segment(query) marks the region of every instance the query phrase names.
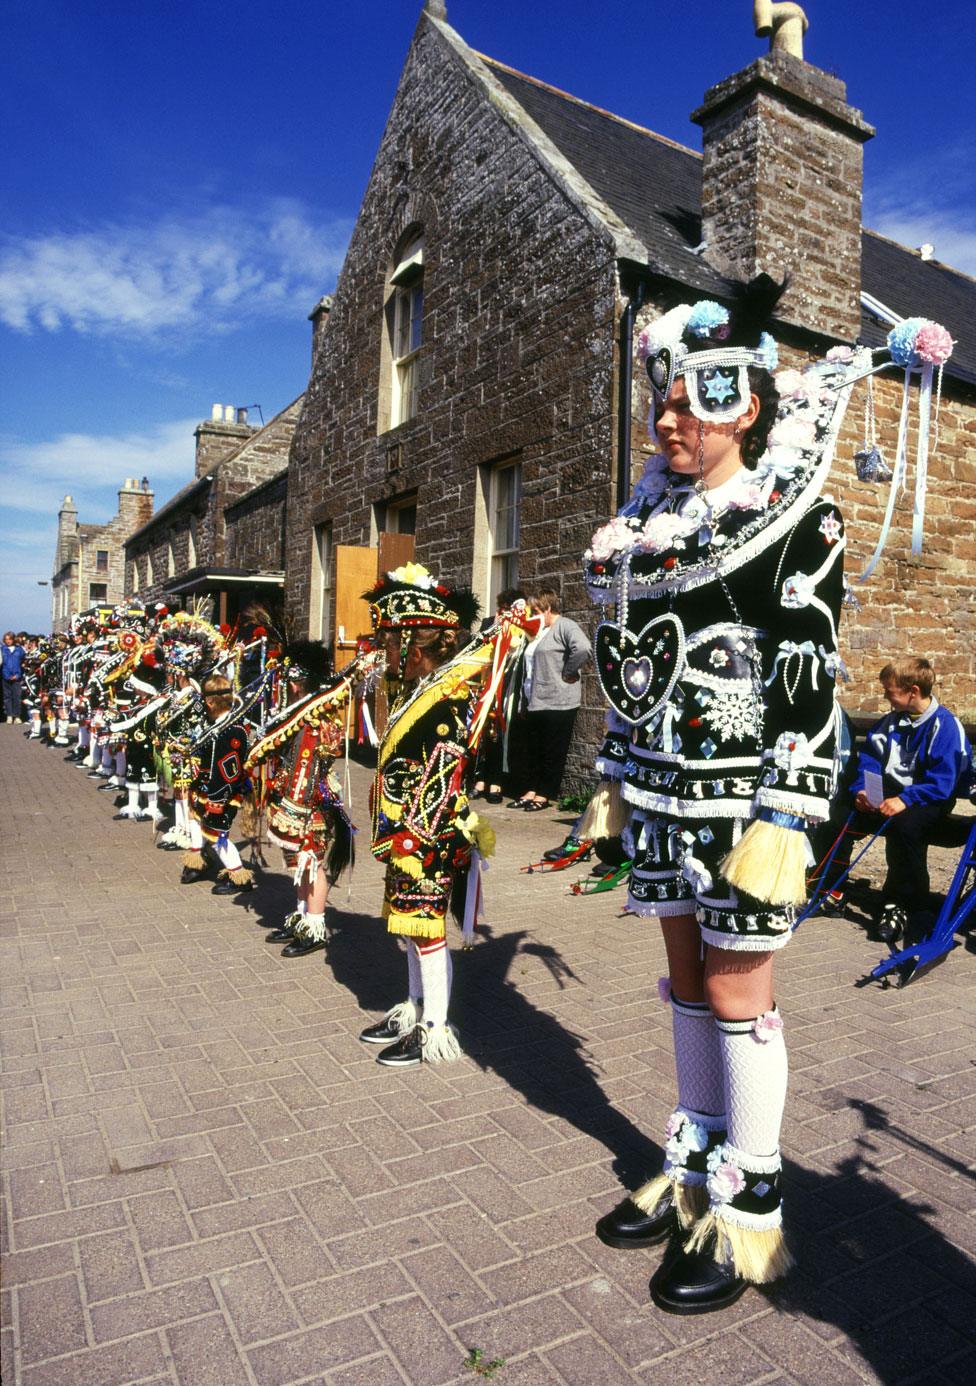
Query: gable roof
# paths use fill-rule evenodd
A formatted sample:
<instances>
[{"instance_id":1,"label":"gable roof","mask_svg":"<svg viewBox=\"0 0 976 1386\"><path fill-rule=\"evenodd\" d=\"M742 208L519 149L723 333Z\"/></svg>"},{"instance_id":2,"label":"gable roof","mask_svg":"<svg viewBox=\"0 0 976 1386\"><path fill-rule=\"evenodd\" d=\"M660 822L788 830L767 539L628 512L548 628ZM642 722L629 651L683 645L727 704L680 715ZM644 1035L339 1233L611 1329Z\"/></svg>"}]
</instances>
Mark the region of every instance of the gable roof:
<instances>
[{"instance_id":1,"label":"gable roof","mask_svg":"<svg viewBox=\"0 0 976 1386\"><path fill-rule=\"evenodd\" d=\"M647 249L649 270L697 291L721 296L728 293L728 281L694 252L701 240L701 154L487 57L478 55L495 78ZM901 316L925 315L945 324L958 343L946 374L976 385L976 280L937 261L923 261L916 252L865 228L862 234L862 288ZM862 339L871 347L883 344L888 328L865 311L862 315Z\"/></svg>"}]
</instances>

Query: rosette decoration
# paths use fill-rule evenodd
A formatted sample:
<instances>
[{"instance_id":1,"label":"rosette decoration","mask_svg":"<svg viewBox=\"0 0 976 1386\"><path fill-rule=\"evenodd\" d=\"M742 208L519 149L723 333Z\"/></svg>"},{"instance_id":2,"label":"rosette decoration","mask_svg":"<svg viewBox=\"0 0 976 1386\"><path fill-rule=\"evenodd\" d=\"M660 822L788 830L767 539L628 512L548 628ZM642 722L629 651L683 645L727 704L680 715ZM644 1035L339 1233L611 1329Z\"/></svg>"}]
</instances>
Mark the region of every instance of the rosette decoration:
<instances>
[{"instance_id":1,"label":"rosette decoration","mask_svg":"<svg viewBox=\"0 0 976 1386\"><path fill-rule=\"evenodd\" d=\"M937 371L937 417L943 368L951 356L954 341L945 327L927 318L911 317L900 322L888 333L887 344L892 364L904 369L903 393L893 473L886 510L876 548L859 581L865 581L873 572L885 547L893 515L897 492L905 487L908 467L908 438L912 375L919 375L919 391L914 499L912 531L912 555L917 558L922 553L930 439L932 428L932 393Z\"/></svg>"}]
</instances>

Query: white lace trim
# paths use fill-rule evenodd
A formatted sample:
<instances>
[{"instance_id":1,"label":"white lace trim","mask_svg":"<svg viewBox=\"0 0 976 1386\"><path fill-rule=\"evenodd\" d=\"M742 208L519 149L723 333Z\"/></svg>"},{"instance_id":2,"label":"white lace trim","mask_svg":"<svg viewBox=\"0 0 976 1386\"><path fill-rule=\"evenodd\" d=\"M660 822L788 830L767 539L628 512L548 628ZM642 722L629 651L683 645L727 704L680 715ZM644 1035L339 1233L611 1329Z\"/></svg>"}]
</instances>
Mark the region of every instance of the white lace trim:
<instances>
[{"instance_id":1,"label":"white lace trim","mask_svg":"<svg viewBox=\"0 0 976 1386\"><path fill-rule=\"evenodd\" d=\"M786 946L792 937L792 930L784 933L765 935L750 934L746 935L727 933L711 929L699 923L702 938L708 945L729 951L776 951Z\"/></svg>"}]
</instances>

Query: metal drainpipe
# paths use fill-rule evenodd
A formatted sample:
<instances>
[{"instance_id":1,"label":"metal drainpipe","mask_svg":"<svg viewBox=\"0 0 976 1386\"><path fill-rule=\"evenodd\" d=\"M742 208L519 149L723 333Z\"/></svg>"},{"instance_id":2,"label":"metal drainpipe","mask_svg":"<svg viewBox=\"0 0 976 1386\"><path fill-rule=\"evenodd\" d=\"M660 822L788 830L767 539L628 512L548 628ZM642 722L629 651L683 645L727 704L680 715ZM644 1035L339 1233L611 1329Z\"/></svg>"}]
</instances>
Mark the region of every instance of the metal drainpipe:
<instances>
[{"instance_id":1,"label":"metal drainpipe","mask_svg":"<svg viewBox=\"0 0 976 1386\"><path fill-rule=\"evenodd\" d=\"M632 419L631 410L633 375L633 331L636 314L644 303L645 285L639 278L633 292L629 295L627 305L621 317L619 346L620 360L618 407L618 458L616 496L616 507L618 511L629 500L630 488Z\"/></svg>"}]
</instances>

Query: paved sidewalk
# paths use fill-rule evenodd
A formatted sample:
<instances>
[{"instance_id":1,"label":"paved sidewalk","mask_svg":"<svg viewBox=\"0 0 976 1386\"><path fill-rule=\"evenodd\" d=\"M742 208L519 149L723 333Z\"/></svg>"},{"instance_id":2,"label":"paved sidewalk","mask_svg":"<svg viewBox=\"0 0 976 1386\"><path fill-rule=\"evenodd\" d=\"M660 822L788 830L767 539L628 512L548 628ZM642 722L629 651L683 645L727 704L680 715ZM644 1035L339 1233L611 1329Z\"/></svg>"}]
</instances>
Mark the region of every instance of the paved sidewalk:
<instances>
[{"instance_id":1,"label":"paved sidewalk","mask_svg":"<svg viewBox=\"0 0 976 1386\"><path fill-rule=\"evenodd\" d=\"M380 875L362 843L351 888L336 891L338 932L329 953L289 962L263 936L285 911L289 893L275 853L260 890L235 902L178 883L179 856L151 850L149 826L112 822L113 802L57 751L26 743L16 726L0 726L4 1104L3 1381L35 1386L329 1382L335 1386L436 1385L484 1380L463 1366L470 1348L503 1360L497 1386L719 1383L961 1382L976 1379L976 1007L976 958L962 950L905 992L853 988L882 951L849 921L809 921L777 964L793 1069L786 1125L788 1212L801 1268L783 1285L706 1319L667 1317L650 1307L645 1289L657 1255L608 1251L592 1235L593 1221L652 1163L672 1092L669 1013L655 998L664 952L653 927L619 915L621 892L584 900L565 894L572 875L521 876L516 867L560 839L565 818L495 811L500 848L487 881L492 933L472 953L455 955L456 1010L467 1055L459 1064L397 1074L377 1067L356 1033L404 993L405 965L376 917ZM354 766L354 819L364 824L365 771Z\"/></svg>"}]
</instances>

